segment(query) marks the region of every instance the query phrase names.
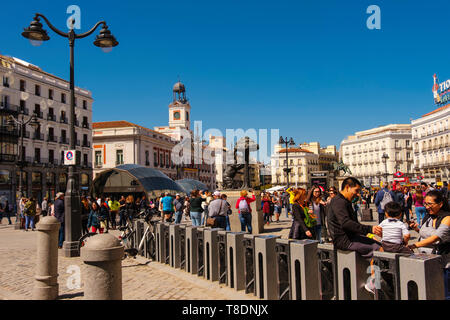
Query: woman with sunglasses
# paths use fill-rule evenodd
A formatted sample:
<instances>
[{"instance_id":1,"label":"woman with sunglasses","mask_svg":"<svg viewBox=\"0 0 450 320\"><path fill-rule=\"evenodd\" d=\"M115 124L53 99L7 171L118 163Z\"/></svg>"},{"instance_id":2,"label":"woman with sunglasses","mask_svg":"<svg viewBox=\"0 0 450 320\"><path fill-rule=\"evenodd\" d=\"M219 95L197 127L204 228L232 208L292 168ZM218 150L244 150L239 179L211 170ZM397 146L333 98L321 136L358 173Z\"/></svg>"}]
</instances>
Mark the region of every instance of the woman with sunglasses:
<instances>
[{"instance_id":1,"label":"woman with sunglasses","mask_svg":"<svg viewBox=\"0 0 450 320\"><path fill-rule=\"evenodd\" d=\"M412 250L417 248L421 253L429 253L441 255L444 263L444 272L445 290L446 300L450 299L449 285L450 277L450 208L447 200L439 190L431 190L426 195L423 204L427 212L422 222L420 229L418 224L413 222L409 226L419 232L420 237L418 242L409 246Z\"/></svg>"}]
</instances>

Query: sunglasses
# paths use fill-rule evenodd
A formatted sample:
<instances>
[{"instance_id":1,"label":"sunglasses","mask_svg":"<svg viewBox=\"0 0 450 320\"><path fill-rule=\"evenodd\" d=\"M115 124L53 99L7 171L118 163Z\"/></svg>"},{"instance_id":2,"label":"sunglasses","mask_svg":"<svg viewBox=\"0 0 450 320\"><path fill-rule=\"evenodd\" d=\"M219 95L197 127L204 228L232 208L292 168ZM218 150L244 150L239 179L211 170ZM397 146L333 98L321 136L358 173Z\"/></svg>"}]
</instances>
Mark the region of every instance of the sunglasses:
<instances>
[{"instance_id":1,"label":"sunglasses","mask_svg":"<svg viewBox=\"0 0 450 320\"><path fill-rule=\"evenodd\" d=\"M423 203L425 207L431 207L437 204L435 203L429 203L425 202Z\"/></svg>"}]
</instances>

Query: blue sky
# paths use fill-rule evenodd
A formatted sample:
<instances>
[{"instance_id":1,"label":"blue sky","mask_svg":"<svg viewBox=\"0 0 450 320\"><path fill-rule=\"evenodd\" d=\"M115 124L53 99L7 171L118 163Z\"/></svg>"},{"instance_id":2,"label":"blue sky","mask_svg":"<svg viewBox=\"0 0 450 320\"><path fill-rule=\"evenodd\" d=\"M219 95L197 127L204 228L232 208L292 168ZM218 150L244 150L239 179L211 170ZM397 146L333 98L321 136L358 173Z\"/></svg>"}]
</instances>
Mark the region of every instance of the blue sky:
<instances>
[{"instance_id":1,"label":"blue sky","mask_svg":"<svg viewBox=\"0 0 450 320\"><path fill-rule=\"evenodd\" d=\"M167 107L172 97L171 90L179 75L186 88L192 107L191 120L203 120L203 129L218 128L225 134L225 128L280 129L281 135L295 138L295 142L318 141L323 145L338 144L349 134L389 123L406 123L434 109L432 92L433 74L437 73L441 82L450 78L450 68L447 55L450 50L448 17L450 10L450 1L357 0L303 1L256 1L250 0L232 1L90 1L13 1L2 3L2 11L12 13L2 15L0 53L21 58L65 79L69 77L69 51L67 41L46 28L51 38L40 47L33 47L20 34L29 24L36 12L44 14L59 28L66 29L66 8L74 3L81 8L81 32L86 31L103 18L120 44L111 53L104 53L92 44L97 33L76 43L75 53L76 85L92 90L94 99L93 121L126 120L151 128L168 123ZM366 8L373 3L381 8L381 30L368 30Z\"/></svg>"}]
</instances>

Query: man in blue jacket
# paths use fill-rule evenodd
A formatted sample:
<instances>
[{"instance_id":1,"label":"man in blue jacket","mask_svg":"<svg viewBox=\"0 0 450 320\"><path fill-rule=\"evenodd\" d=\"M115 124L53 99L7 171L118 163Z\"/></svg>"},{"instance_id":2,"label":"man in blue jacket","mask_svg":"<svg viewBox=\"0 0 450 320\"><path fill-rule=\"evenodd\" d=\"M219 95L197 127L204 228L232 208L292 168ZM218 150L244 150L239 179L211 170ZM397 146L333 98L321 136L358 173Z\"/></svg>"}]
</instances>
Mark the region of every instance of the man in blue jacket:
<instances>
[{"instance_id":1,"label":"man in blue jacket","mask_svg":"<svg viewBox=\"0 0 450 320\"><path fill-rule=\"evenodd\" d=\"M388 182L384 187L385 188L380 189L376 195L375 200L374 202L377 207L378 216L379 224L381 224L381 223L385 218L384 208L381 208L381 201L383 200L385 193L389 193L391 197L391 201L395 201L396 197L394 193L390 190L390 186Z\"/></svg>"}]
</instances>

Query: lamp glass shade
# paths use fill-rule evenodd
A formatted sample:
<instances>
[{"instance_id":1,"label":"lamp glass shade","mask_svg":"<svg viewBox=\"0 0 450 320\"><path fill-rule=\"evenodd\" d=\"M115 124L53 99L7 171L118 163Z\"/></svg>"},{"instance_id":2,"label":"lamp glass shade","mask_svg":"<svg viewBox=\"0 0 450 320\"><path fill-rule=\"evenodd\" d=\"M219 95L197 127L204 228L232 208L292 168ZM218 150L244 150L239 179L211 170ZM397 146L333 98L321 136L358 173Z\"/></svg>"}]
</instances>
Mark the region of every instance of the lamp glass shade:
<instances>
[{"instance_id":1,"label":"lamp glass shade","mask_svg":"<svg viewBox=\"0 0 450 320\"><path fill-rule=\"evenodd\" d=\"M283 138L283 137L280 136L279 143L280 144L284 144L285 142Z\"/></svg>"}]
</instances>

